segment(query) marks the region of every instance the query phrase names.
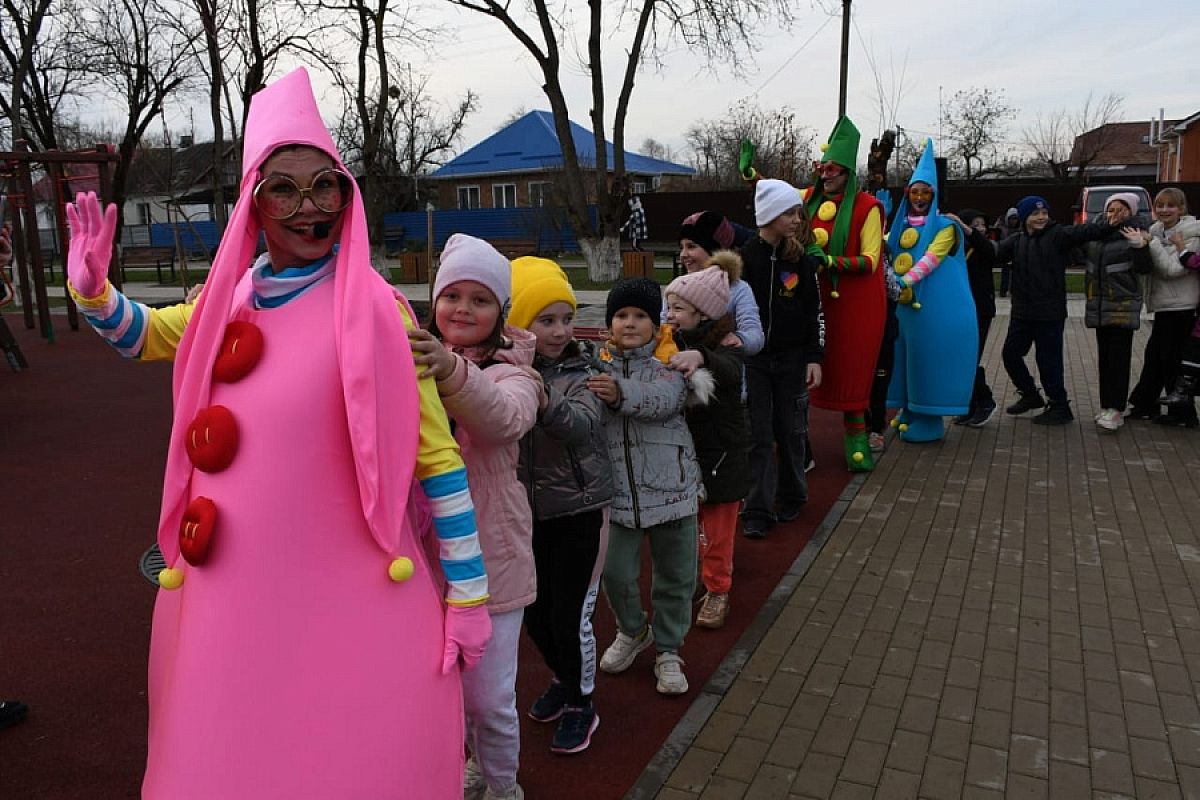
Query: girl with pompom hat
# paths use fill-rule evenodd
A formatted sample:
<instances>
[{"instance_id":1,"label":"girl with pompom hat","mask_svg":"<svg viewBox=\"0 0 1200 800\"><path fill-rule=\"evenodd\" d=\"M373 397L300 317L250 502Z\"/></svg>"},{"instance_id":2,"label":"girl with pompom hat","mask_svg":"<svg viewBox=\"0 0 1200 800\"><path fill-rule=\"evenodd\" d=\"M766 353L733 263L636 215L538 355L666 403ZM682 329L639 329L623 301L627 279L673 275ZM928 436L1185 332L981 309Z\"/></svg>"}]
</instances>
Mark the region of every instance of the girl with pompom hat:
<instances>
[{"instance_id":1,"label":"girl with pompom hat","mask_svg":"<svg viewBox=\"0 0 1200 800\"><path fill-rule=\"evenodd\" d=\"M117 210L82 194L68 211L73 233L68 268L72 294L88 322L125 355L143 360L174 359L174 416L157 541L168 566L159 576L149 662L149 746L142 797L178 800L247 797L462 797L463 729L459 671L479 661L492 630L485 605L488 593L465 471L431 380L418 380L407 335L414 319L407 302L371 269L362 199L321 119L305 70L298 69L254 95L245 126L242 188L198 303L152 310L121 295L106 279ZM436 557L427 557L424 542L430 511L437 534ZM254 259L260 231L266 236L267 253Z\"/></svg>"}]
</instances>

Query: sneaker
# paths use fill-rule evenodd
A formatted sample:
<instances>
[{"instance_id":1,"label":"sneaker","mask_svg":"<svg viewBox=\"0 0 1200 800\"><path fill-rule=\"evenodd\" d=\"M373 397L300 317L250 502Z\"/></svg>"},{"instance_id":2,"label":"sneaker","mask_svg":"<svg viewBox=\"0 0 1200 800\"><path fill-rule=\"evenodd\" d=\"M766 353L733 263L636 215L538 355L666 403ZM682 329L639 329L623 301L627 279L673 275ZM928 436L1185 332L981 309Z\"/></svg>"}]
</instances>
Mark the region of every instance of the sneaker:
<instances>
[{"instance_id":1,"label":"sneaker","mask_svg":"<svg viewBox=\"0 0 1200 800\"><path fill-rule=\"evenodd\" d=\"M524 800L525 795L519 784L514 784L511 788L505 791L501 792L494 791L489 787L483 795L483 800Z\"/></svg>"},{"instance_id":2,"label":"sneaker","mask_svg":"<svg viewBox=\"0 0 1200 800\"><path fill-rule=\"evenodd\" d=\"M657 680L656 689L659 693L669 695L679 695L687 692L688 684L682 669L684 663L677 653L669 652L662 652L657 655L654 670Z\"/></svg>"},{"instance_id":3,"label":"sneaker","mask_svg":"<svg viewBox=\"0 0 1200 800\"><path fill-rule=\"evenodd\" d=\"M1122 413L1115 409L1109 408L1103 410L1096 420L1096 424L1103 429L1113 431L1117 430L1122 426L1123 422Z\"/></svg>"},{"instance_id":4,"label":"sneaker","mask_svg":"<svg viewBox=\"0 0 1200 800\"><path fill-rule=\"evenodd\" d=\"M1028 394L1018 391L1018 400L1014 403L1006 408L1006 413L1013 415L1019 415L1039 408L1043 408L1046 404L1040 394L1036 391Z\"/></svg>"},{"instance_id":5,"label":"sneaker","mask_svg":"<svg viewBox=\"0 0 1200 800\"><path fill-rule=\"evenodd\" d=\"M15 700L0 701L0 729L6 728L16 724L24 720L28 713L28 707L25 703Z\"/></svg>"},{"instance_id":6,"label":"sneaker","mask_svg":"<svg viewBox=\"0 0 1200 800\"><path fill-rule=\"evenodd\" d=\"M1200 424L1195 416L1185 416L1172 411L1157 417L1152 420L1154 423L1170 427L1195 428Z\"/></svg>"},{"instance_id":7,"label":"sneaker","mask_svg":"<svg viewBox=\"0 0 1200 800\"><path fill-rule=\"evenodd\" d=\"M467 760L464 768L463 781L463 788L464 800L482 800L487 789L487 785L477 760L473 754Z\"/></svg>"},{"instance_id":8,"label":"sneaker","mask_svg":"<svg viewBox=\"0 0 1200 800\"><path fill-rule=\"evenodd\" d=\"M528 713L529 717L538 722L550 722L559 718L563 713L570 699L571 691L567 686L558 680L554 680L538 699L534 703Z\"/></svg>"},{"instance_id":9,"label":"sneaker","mask_svg":"<svg viewBox=\"0 0 1200 800\"><path fill-rule=\"evenodd\" d=\"M654 643L652 628L648 625L638 637L630 637L618 631L615 640L605 651L600 662L600 669L611 674L621 673L628 669L640 652Z\"/></svg>"},{"instance_id":10,"label":"sneaker","mask_svg":"<svg viewBox=\"0 0 1200 800\"><path fill-rule=\"evenodd\" d=\"M1059 425L1066 424L1074 420L1069 404L1049 403L1046 407L1045 411L1033 418L1032 423L1040 425Z\"/></svg>"},{"instance_id":11,"label":"sneaker","mask_svg":"<svg viewBox=\"0 0 1200 800\"><path fill-rule=\"evenodd\" d=\"M804 469L805 473L809 472L815 468L816 464L814 456L809 455L806 462Z\"/></svg>"},{"instance_id":12,"label":"sneaker","mask_svg":"<svg viewBox=\"0 0 1200 800\"><path fill-rule=\"evenodd\" d=\"M760 540L766 538L770 523L766 520L758 518L743 518L743 535L750 539Z\"/></svg>"},{"instance_id":13,"label":"sneaker","mask_svg":"<svg viewBox=\"0 0 1200 800\"><path fill-rule=\"evenodd\" d=\"M806 501L798 504L791 504L782 506L776 515L778 522L790 522L795 520L800 516Z\"/></svg>"},{"instance_id":14,"label":"sneaker","mask_svg":"<svg viewBox=\"0 0 1200 800\"><path fill-rule=\"evenodd\" d=\"M696 625L703 628L716 629L720 628L724 625L730 609L729 594L708 592L705 596L703 604L697 616Z\"/></svg>"},{"instance_id":15,"label":"sneaker","mask_svg":"<svg viewBox=\"0 0 1200 800\"><path fill-rule=\"evenodd\" d=\"M882 453L885 449L885 441L883 433L873 432L869 434L868 439L869 448L871 452L877 454Z\"/></svg>"},{"instance_id":16,"label":"sneaker","mask_svg":"<svg viewBox=\"0 0 1200 800\"><path fill-rule=\"evenodd\" d=\"M600 720L594 706L590 705L579 707L567 707L553 737L550 749L553 753L568 754L581 752L589 748L591 736L599 726Z\"/></svg>"},{"instance_id":17,"label":"sneaker","mask_svg":"<svg viewBox=\"0 0 1200 800\"><path fill-rule=\"evenodd\" d=\"M973 411L967 411L969 412L953 417L952 424L957 425L966 425L973 415Z\"/></svg>"},{"instance_id":18,"label":"sneaker","mask_svg":"<svg viewBox=\"0 0 1200 800\"><path fill-rule=\"evenodd\" d=\"M1157 419L1160 415L1159 410L1155 408L1151 408L1131 406L1126 414L1124 414L1124 419L1143 420L1152 420Z\"/></svg>"},{"instance_id":19,"label":"sneaker","mask_svg":"<svg viewBox=\"0 0 1200 800\"><path fill-rule=\"evenodd\" d=\"M994 402L989 405L977 409L966 422L966 426L978 428L985 426L993 416L998 407Z\"/></svg>"}]
</instances>

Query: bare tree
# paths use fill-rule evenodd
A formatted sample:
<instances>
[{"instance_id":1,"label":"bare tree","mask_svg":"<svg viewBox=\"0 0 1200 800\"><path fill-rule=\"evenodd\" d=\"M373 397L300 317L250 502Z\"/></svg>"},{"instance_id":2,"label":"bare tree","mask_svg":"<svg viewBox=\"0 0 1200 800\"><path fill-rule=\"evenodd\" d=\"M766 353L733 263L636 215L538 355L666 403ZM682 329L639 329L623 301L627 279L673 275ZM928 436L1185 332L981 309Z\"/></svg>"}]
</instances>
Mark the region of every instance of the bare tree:
<instances>
[{"instance_id":1,"label":"bare tree","mask_svg":"<svg viewBox=\"0 0 1200 800\"><path fill-rule=\"evenodd\" d=\"M952 165L956 159L960 160L964 177L969 180L991 171L984 164L992 165L1001 159L1000 145L1004 139L1008 121L1016 117L1016 109L1009 105L1002 89L973 88L957 91L941 111L942 123L946 129L947 145L942 146L942 152Z\"/></svg>"},{"instance_id":2,"label":"bare tree","mask_svg":"<svg viewBox=\"0 0 1200 800\"><path fill-rule=\"evenodd\" d=\"M139 143L154 119L161 114L165 103L190 82L192 62L185 33L180 31L175 17L154 0L99 0L85 9L78 35L101 82L107 85L115 101L125 111L118 149L121 158L114 171L112 186L112 200L119 208L118 226L123 212L131 163Z\"/></svg>"},{"instance_id":3,"label":"bare tree","mask_svg":"<svg viewBox=\"0 0 1200 800\"><path fill-rule=\"evenodd\" d=\"M15 38L11 33L0 38L0 43L6 64L6 76L9 82L10 94L3 110L10 121L12 141L25 138L24 125L25 94L28 78L34 67L34 53L51 4L51 0L3 0L3 6L7 19L6 28L15 33Z\"/></svg>"},{"instance_id":4,"label":"bare tree","mask_svg":"<svg viewBox=\"0 0 1200 800\"><path fill-rule=\"evenodd\" d=\"M797 122L796 113L787 106L766 111L747 99L736 103L717 119L693 124L686 133L686 139L691 150L692 165L697 171L698 186L709 189L737 189L744 185L737 165L742 141L748 140L754 143L756 150L755 165L760 174L789 181L797 186L810 183L815 131Z\"/></svg>"},{"instance_id":5,"label":"bare tree","mask_svg":"<svg viewBox=\"0 0 1200 800\"><path fill-rule=\"evenodd\" d=\"M1096 101L1090 92L1082 106L1073 112L1061 109L1037 115L1035 121L1023 131L1024 142L1032 155L1033 160L1048 170L1055 180L1065 183L1080 180L1088 167L1112 147L1115 140L1115 130L1107 126L1124 118L1123 96L1114 92L1109 92Z\"/></svg>"},{"instance_id":6,"label":"bare tree","mask_svg":"<svg viewBox=\"0 0 1200 800\"><path fill-rule=\"evenodd\" d=\"M755 51L755 24L773 15L785 22L790 21L790 6L782 0L638 0L606 9L603 0L592 0L575 15L572 7L544 0L530 0L525 4L513 4L503 0L445 0L449 3L496 19L537 64L554 119L566 181L563 202L594 281L612 280L620 273L619 234L628 186L624 160L626 118L637 75L644 63L658 65L662 49L674 40L700 52L708 63L729 63L736 72L742 58ZM583 70L590 80L590 119L593 136L594 163L583 163L570 129L570 112L563 87L564 54L577 44L571 33L577 29L586 33L585 41L579 43ZM619 47L625 54L624 68L616 86L616 101L609 126L607 105L610 94L603 68L602 48L611 53ZM608 164L607 131L612 130L613 162ZM629 34L626 42L614 43L615 34L622 29ZM593 220L588 204L594 199L598 210Z\"/></svg>"},{"instance_id":7,"label":"bare tree","mask_svg":"<svg viewBox=\"0 0 1200 800\"><path fill-rule=\"evenodd\" d=\"M643 140L639 151L641 155L660 160L673 161L677 158L677 154L670 146L660 142L650 136Z\"/></svg>"}]
</instances>

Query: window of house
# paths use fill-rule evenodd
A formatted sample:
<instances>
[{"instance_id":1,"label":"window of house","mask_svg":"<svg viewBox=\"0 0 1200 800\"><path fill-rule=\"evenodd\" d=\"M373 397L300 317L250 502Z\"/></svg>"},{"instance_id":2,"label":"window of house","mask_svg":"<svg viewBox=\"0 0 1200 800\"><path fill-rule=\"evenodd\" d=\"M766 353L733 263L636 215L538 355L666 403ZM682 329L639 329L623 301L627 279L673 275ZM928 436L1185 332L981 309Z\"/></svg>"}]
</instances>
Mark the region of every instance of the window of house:
<instances>
[{"instance_id":1,"label":"window of house","mask_svg":"<svg viewBox=\"0 0 1200 800\"><path fill-rule=\"evenodd\" d=\"M492 184L493 204L493 208L511 208L516 206L516 184Z\"/></svg>"},{"instance_id":2,"label":"window of house","mask_svg":"<svg viewBox=\"0 0 1200 800\"><path fill-rule=\"evenodd\" d=\"M548 181L531 181L529 184L529 190L530 206L535 207L542 207L547 205L551 202L553 184Z\"/></svg>"},{"instance_id":3,"label":"window of house","mask_svg":"<svg viewBox=\"0 0 1200 800\"><path fill-rule=\"evenodd\" d=\"M472 186L460 186L457 191L458 205L458 209L476 209L480 208L480 187L476 185Z\"/></svg>"},{"instance_id":4,"label":"window of house","mask_svg":"<svg viewBox=\"0 0 1200 800\"><path fill-rule=\"evenodd\" d=\"M641 195L646 193L647 186L644 181L636 181L632 183L632 193L635 195Z\"/></svg>"},{"instance_id":5,"label":"window of house","mask_svg":"<svg viewBox=\"0 0 1200 800\"><path fill-rule=\"evenodd\" d=\"M152 221L151 205L147 202L140 202L136 204L136 208L138 217L138 223L141 225L150 225Z\"/></svg>"}]
</instances>

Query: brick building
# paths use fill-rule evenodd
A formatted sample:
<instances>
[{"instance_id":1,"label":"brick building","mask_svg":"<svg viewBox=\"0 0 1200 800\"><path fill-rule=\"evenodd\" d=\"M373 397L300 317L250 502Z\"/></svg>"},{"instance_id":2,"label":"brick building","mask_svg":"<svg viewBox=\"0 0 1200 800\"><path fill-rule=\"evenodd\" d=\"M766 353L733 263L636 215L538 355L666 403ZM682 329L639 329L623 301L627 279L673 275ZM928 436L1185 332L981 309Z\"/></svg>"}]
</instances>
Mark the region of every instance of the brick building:
<instances>
[{"instance_id":1,"label":"brick building","mask_svg":"<svg viewBox=\"0 0 1200 800\"><path fill-rule=\"evenodd\" d=\"M1200 111L1186 118L1175 122L1166 121L1157 132L1154 138L1158 154L1158 169L1157 180L1164 182L1191 182L1200 181Z\"/></svg>"}]
</instances>

